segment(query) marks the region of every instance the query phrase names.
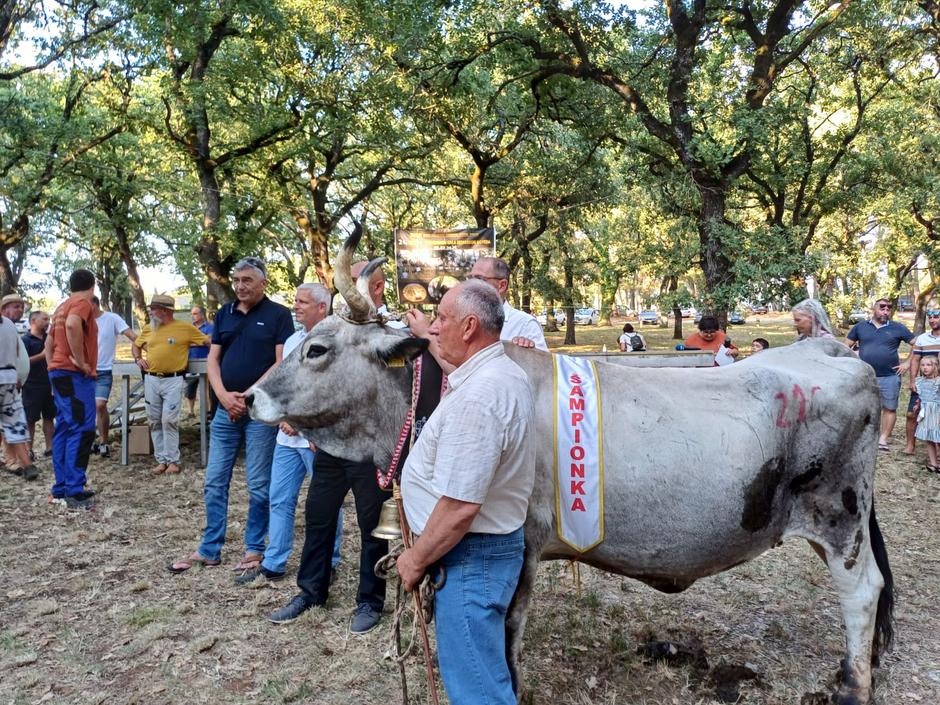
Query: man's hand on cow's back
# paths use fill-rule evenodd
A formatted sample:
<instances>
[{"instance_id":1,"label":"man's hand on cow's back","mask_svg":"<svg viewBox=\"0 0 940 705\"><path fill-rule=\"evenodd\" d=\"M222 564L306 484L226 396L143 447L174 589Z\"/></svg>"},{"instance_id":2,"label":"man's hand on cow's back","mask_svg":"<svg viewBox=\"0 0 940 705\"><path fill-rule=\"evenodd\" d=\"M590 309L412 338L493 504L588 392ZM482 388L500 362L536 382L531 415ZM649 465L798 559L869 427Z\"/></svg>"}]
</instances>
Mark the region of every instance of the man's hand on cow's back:
<instances>
[{"instance_id":1,"label":"man's hand on cow's back","mask_svg":"<svg viewBox=\"0 0 940 705\"><path fill-rule=\"evenodd\" d=\"M511 342L516 345L523 348L535 348L535 342L531 339L521 336L516 337L512 338Z\"/></svg>"},{"instance_id":2,"label":"man's hand on cow's back","mask_svg":"<svg viewBox=\"0 0 940 705\"><path fill-rule=\"evenodd\" d=\"M428 316L418 309L409 309L404 315L404 320L413 335L419 338L428 338L428 331L430 324Z\"/></svg>"}]
</instances>

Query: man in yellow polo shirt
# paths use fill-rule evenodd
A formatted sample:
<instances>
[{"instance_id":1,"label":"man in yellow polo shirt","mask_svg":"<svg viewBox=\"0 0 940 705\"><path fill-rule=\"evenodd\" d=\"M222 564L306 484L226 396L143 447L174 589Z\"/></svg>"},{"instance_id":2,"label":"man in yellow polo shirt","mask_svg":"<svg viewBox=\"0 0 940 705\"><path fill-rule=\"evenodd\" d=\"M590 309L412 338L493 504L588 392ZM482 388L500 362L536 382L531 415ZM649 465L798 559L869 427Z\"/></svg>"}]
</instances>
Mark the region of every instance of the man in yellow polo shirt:
<instances>
[{"instance_id":1,"label":"man in yellow polo shirt","mask_svg":"<svg viewBox=\"0 0 940 705\"><path fill-rule=\"evenodd\" d=\"M153 296L149 307L151 322L143 328L132 347L134 359L145 374L145 402L157 466L153 470L154 474L171 473L180 473L179 424L185 373L188 365L189 347L209 344L209 338L190 323L174 319L175 300L170 296L157 294ZM146 359L141 355L142 351L146 351Z\"/></svg>"}]
</instances>

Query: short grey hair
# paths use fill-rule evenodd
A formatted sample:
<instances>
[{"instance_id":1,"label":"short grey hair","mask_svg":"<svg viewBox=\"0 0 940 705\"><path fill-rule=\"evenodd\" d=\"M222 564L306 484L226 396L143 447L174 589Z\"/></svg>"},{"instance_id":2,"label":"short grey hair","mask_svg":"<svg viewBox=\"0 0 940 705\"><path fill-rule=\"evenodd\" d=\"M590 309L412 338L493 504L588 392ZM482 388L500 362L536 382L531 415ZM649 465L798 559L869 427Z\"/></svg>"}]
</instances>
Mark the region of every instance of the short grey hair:
<instances>
[{"instance_id":1,"label":"short grey hair","mask_svg":"<svg viewBox=\"0 0 940 705\"><path fill-rule=\"evenodd\" d=\"M501 257L486 256L478 258L478 262L489 264L494 276L499 279L504 279L508 280L510 277L510 270L508 264Z\"/></svg>"},{"instance_id":2,"label":"short grey hair","mask_svg":"<svg viewBox=\"0 0 940 705\"><path fill-rule=\"evenodd\" d=\"M820 301L816 299L805 299L792 307L791 313L800 313L808 316L813 320L813 324L811 333L808 337L818 337L824 333L828 334L835 337L830 320Z\"/></svg>"},{"instance_id":3,"label":"short grey hair","mask_svg":"<svg viewBox=\"0 0 940 705\"><path fill-rule=\"evenodd\" d=\"M31 324L42 315L48 315L44 311L40 310L33 310L29 315L28 322Z\"/></svg>"},{"instance_id":4,"label":"short grey hair","mask_svg":"<svg viewBox=\"0 0 940 705\"><path fill-rule=\"evenodd\" d=\"M195 309L204 317L206 317L206 310L204 306L196 304L195 304L191 306L191 309Z\"/></svg>"},{"instance_id":5,"label":"short grey hair","mask_svg":"<svg viewBox=\"0 0 940 705\"><path fill-rule=\"evenodd\" d=\"M242 271L246 269L252 269L256 270L263 280L267 281L266 267L264 263L260 258L252 256L241 258L233 268L233 272Z\"/></svg>"},{"instance_id":6,"label":"short grey hair","mask_svg":"<svg viewBox=\"0 0 940 705\"><path fill-rule=\"evenodd\" d=\"M462 319L471 314L476 316L483 331L498 336L501 332L504 322L504 312L502 302L495 288L484 282L476 280L467 280L456 290L454 306L457 318Z\"/></svg>"},{"instance_id":7,"label":"short grey hair","mask_svg":"<svg viewBox=\"0 0 940 705\"><path fill-rule=\"evenodd\" d=\"M329 309L332 297L330 292L322 283L303 283L297 286L297 291L302 290L309 291L313 299L316 304L325 304L328 311Z\"/></svg>"}]
</instances>

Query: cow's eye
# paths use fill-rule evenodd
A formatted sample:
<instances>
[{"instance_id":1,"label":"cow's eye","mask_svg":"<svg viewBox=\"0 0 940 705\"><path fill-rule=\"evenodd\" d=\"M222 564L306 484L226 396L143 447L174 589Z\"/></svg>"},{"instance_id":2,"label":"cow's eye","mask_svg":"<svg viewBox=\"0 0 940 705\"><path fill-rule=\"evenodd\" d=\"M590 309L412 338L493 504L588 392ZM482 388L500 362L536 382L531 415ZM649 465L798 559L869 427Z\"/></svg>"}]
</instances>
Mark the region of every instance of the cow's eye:
<instances>
[{"instance_id":1,"label":"cow's eye","mask_svg":"<svg viewBox=\"0 0 940 705\"><path fill-rule=\"evenodd\" d=\"M329 349L321 345L316 344L312 344L308 349L306 355L308 358L312 358L321 356L327 352Z\"/></svg>"}]
</instances>

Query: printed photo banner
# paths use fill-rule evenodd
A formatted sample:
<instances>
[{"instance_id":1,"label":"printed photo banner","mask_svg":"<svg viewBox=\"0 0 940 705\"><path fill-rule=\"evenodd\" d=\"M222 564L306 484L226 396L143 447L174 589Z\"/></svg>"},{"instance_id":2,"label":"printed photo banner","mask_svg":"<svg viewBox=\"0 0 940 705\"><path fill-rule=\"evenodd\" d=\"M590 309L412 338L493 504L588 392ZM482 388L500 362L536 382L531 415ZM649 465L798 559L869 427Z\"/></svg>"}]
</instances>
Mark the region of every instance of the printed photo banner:
<instances>
[{"instance_id":1,"label":"printed photo banner","mask_svg":"<svg viewBox=\"0 0 940 705\"><path fill-rule=\"evenodd\" d=\"M495 252L495 230L491 228L478 229L437 230L421 229L395 229L395 249L397 284L399 301L402 306L422 304L438 304L446 291L467 278L476 260L482 256L493 256Z\"/></svg>"},{"instance_id":2,"label":"printed photo banner","mask_svg":"<svg viewBox=\"0 0 940 705\"><path fill-rule=\"evenodd\" d=\"M556 529L559 539L576 550L583 553L598 545L604 539L604 502L601 397L594 363L588 359L555 354L554 359L554 453L556 480Z\"/></svg>"}]
</instances>

